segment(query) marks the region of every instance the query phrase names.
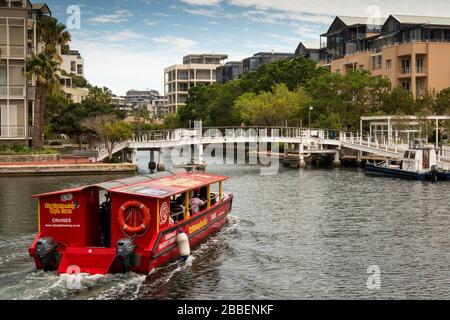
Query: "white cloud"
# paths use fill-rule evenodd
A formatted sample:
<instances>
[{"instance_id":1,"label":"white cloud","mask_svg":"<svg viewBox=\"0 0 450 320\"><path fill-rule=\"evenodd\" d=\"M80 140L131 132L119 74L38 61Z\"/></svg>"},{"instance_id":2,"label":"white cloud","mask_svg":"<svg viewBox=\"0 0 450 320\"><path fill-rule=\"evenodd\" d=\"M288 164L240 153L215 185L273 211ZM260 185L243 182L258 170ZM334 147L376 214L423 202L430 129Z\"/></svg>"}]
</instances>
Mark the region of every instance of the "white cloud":
<instances>
[{"instance_id":1,"label":"white cloud","mask_svg":"<svg viewBox=\"0 0 450 320\"><path fill-rule=\"evenodd\" d=\"M198 44L199 43L193 40L181 37L179 37L167 35L168 36L156 37L152 38L153 41L171 46L178 50L189 50L195 48Z\"/></svg>"},{"instance_id":2,"label":"white cloud","mask_svg":"<svg viewBox=\"0 0 450 320\"><path fill-rule=\"evenodd\" d=\"M144 35L141 34L130 30L121 30L123 31L115 32L106 32L104 39L111 42L120 42L134 40L144 38Z\"/></svg>"},{"instance_id":3,"label":"white cloud","mask_svg":"<svg viewBox=\"0 0 450 320\"><path fill-rule=\"evenodd\" d=\"M100 15L92 18L87 21L94 24L118 23L126 22L129 18L133 16L133 15L130 11L126 10L118 10L113 13L114 14L104 15Z\"/></svg>"},{"instance_id":4,"label":"white cloud","mask_svg":"<svg viewBox=\"0 0 450 320\"><path fill-rule=\"evenodd\" d=\"M164 72L164 67L171 65L180 59L180 54L176 52L172 53L165 51L152 49L140 50L128 45L98 41L94 41L90 40L77 40L73 41L72 46L81 52L85 60L85 67L86 77L91 84L110 88L115 94L124 95L126 91L132 88L150 88L158 90L163 94Z\"/></svg>"},{"instance_id":5,"label":"white cloud","mask_svg":"<svg viewBox=\"0 0 450 320\"><path fill-rule=\"evenodd\" d=\"M433 0L431 5L429 2L416 0L398 0L394 1L390 0L361 0L357 1L351 0L342 0L336 1L326 0L322 2L306 0L227 0L230 4L243 7L249 7L264 11L275 10L294 14L301 13L305 13L328 16L342 15L359 16L366 16L372 14L368 10L374 6L377 6L381 15L386 16L393 13L401 14L424 15L431 15L442 16L442 13L450 11L450 2L447 0Z\"/></svg>"},{"instance_id":6,"label":"white cloud","mask_svg":"<svg viewBox=\"0 0 450 320\"><path fill-rule=\"evenodd\" d=\"M208 6L216 6L222 1L220 0L181 0L182 2L193 5Z\"/></svg>"},{"instance_id":7,"label":"white cloud","mask_svg":"<svg viewBox=\"0 0 450 320\"><path fill-rule=\"evenodd\" d=\"M298 38L294 37L287 36L283 35L275 34L268 34L269 37L285 42L297 42L299 41Z\"/></svg>"},{"instance_id":8,"label":"white cloud","mask_svg":"<svg viewBox=\"0 0 450 320\"><path fill-rule=\"evenodd\" d=\"M192 14L196 15L200 15L210 17L215 17L216 15L215 11L204 9L184 9L184 11L185 11Z\"/></svg>"}]
</instances>

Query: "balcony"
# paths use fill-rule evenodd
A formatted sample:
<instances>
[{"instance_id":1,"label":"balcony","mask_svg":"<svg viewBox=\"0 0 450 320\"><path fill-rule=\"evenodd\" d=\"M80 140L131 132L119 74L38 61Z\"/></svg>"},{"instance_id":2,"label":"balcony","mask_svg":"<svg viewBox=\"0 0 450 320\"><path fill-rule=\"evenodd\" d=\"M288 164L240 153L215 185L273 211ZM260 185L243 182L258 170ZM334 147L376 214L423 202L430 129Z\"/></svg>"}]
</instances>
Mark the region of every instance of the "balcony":
<instances>
[{"instance_id":1,"label":"balcony","mask_svg":"<svg viewBox=\"0 0 450 320\"><path fill-rule=\"evenodd\" d=\"M24 59L25 57L25 46L12 46L0 45L0 57L3 58L9 57L12 58L19 58Z\"/></svg>"},{"instance_id":2,"label":"balcony","mask_svg":"<svg viewBox=\"0 0 450 320\"><path fill-rule=\"evenodd\" d=\"M26 1L24 0L0 0L0 9L1 7L14 8L25 8L26 6Z\"/></svg>"},{"instance_id":3,"label":"balcony","mask_svg":"<svg viewBox=\"0 0 450 320\"><path fill-rule=\"evenodd\" d=\"M26 96L26 87L24 86L0 86L0 96L18 97L23 98Z\"/></svg>"},{"instance_id":4,"label":"balcony","mask_svg":"<svg viewBox=\"0 0 450 320\"><path fill-rule=\"evenodd\" d=\"M409 78L411 75L411 68L409 67L400 67L399 74L399 78Z\"/></svg>"},{"instance_id":5,"label":"balcony","mask_svg":"<svg viewBox=\"0 0 450 320\"><path fill-rule=\"evenodd\" d=\"M422 66L417 66L416 69L416 76L421 76L425 77L427 74L427 68Z\"/></svg>"},{"instance_id":6,"label":"balcony","mask_svg":"<svg viewBox=\"0 0 450 320\"><path fill-rule=\"evenodd\" d=\"M1 125L0 128L0 140L3 139L25 139L26 137L26 126L8 125Z\"/></svg>"}]
</instances>

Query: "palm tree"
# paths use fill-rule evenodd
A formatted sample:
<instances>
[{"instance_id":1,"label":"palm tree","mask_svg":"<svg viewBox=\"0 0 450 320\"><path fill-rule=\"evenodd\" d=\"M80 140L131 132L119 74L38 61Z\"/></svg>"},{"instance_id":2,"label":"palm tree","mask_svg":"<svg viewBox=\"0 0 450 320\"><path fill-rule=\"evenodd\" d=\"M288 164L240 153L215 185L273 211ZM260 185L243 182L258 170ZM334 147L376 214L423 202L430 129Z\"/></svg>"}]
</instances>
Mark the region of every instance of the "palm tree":
<instances>
[{"instance_id":1,"label":"palm tree","mask_svg":"<svg viewBox=\"0 0 450 320\"><path fill-rule=\"evenodd\" d=\"M35 97L34 116L33 147L36 149L41 149L43 145L42 135L43 131L45 107L45 98L47 93L54 90L59 87L58 63L52 59L44 52L37 55L33 55L27 59L26 64L28 73L36 76L36 90Z\"/></svg>"},{"instance_id":2,"label":"palm tree","mask_svg":"<svg viewBox=\"0 0 450 320\"><path fill-rule=\"evenodd\" d=\"M44 51L48 56L57 61L61 63L62 59L58 52L58 48L61 48L71 41L71 37L70 33L66 30L66 26L58 22L55 18L51 17L43 17L38 21L37 30L37 37L40 42L44 44Z\"/></svg>"}]
</instances>

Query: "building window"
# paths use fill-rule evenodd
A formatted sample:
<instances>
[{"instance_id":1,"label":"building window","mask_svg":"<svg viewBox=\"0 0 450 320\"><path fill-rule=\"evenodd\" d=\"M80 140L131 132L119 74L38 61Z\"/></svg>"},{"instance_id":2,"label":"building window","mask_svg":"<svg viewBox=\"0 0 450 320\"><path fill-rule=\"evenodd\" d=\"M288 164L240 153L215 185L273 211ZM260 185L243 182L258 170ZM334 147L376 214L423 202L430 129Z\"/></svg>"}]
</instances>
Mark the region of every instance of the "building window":
<instances>
[{"instance_id":1,"label":"building window","mask_svg":"<svg viewBox=\"0 0 450 320\"><path fill-rule=\"evenodd\" d=\"M386 70L391 70L392 68L392 60L388 59L390 60L386 60Z\"/></svg>"},{"instance_id":2,"label":"building window","mask_svg":"<svg viewBox=\"0 0 450 320\"><path fill-rule=\"evenodd\" d=\"M373 57L373 68L374 70L381 69L382 67L382 55L377 55Z\"/></svg>"},{"instance_id":3,"label":"building window","mask_svg":"<svg viewBox=\"0 0 450 320\"><path fill-rule=\"evenodd\" d=\"M74 73L76 72L76 62L75 61L71 61L71 72Z\"/></svg>"},{"instance_id":4,"label":"building window","mask_svg":"<svg viewBox=\"0 0 450 320\"><path fill-rule=\"evenodd\" d=\"M423 79L417 79L416 82L416 96L420 97L424 95L426 89L425 88L425 83Z\"/></svg>"},{"instance_id":5,"label":"building window","mask_svg":"<svg viewBox=\"0 0 450 320\"><path fill-rule=\"evenodd\" d=\"M411 83L408 81L404 81L406 82L402 82L402 87L405 91L410 92L411 87Z\"/></svg>"},{"instance_id":6,"label":"building window","mask_svg":"<svg viewBox=\"0 0 450 320\"><path fill-rule=\"evenodd\" d=\"M401 75L402 74L410 74L411 72L410 63L410 59L402 59Z\"/></svg>"},{"instance_id":7,"label":"building window","mask_svg":"<svg viewBox=\"0 0 450 320\"><path fill-rule=\"evenodd\" d=\"M0 66L0 96L6 96L7 94L7 79L8 75L7 74L7 70L6 61L4 60L2 60Z\"/></svg>"},{"instance_id":8,"label":"building window","mask_svg":"<svg viewBox=\"0 0 450 320\"><path fill-rule=\"evenodd\" d=\"M417 68L416 72L418 73L422 73L424 72L423 67L423 59L422 57L418 57L416 60L416 70Z\"/></svg>"}]
</instances>

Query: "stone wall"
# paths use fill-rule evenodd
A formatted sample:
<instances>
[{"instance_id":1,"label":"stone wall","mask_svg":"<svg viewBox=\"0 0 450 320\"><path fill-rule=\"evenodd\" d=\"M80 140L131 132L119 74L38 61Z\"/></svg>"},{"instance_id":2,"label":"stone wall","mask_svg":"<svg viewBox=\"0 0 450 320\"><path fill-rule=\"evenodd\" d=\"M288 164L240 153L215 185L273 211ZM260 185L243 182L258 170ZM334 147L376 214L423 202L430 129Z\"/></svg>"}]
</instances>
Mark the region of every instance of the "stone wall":
<instances>
[{"instance_id":1,"label":"stone wall","mask_svg":"<svg viewBox=\"0 0 450 320\"><path fill-rule=\"evenodd\" d=\"M21 163L30 162L38 162L53 161L57 161L58 159L58 155L56 154L43 154L41 155L0 155L0 163L8 163L17 162Z\"/></svg>"}]
</instances>

